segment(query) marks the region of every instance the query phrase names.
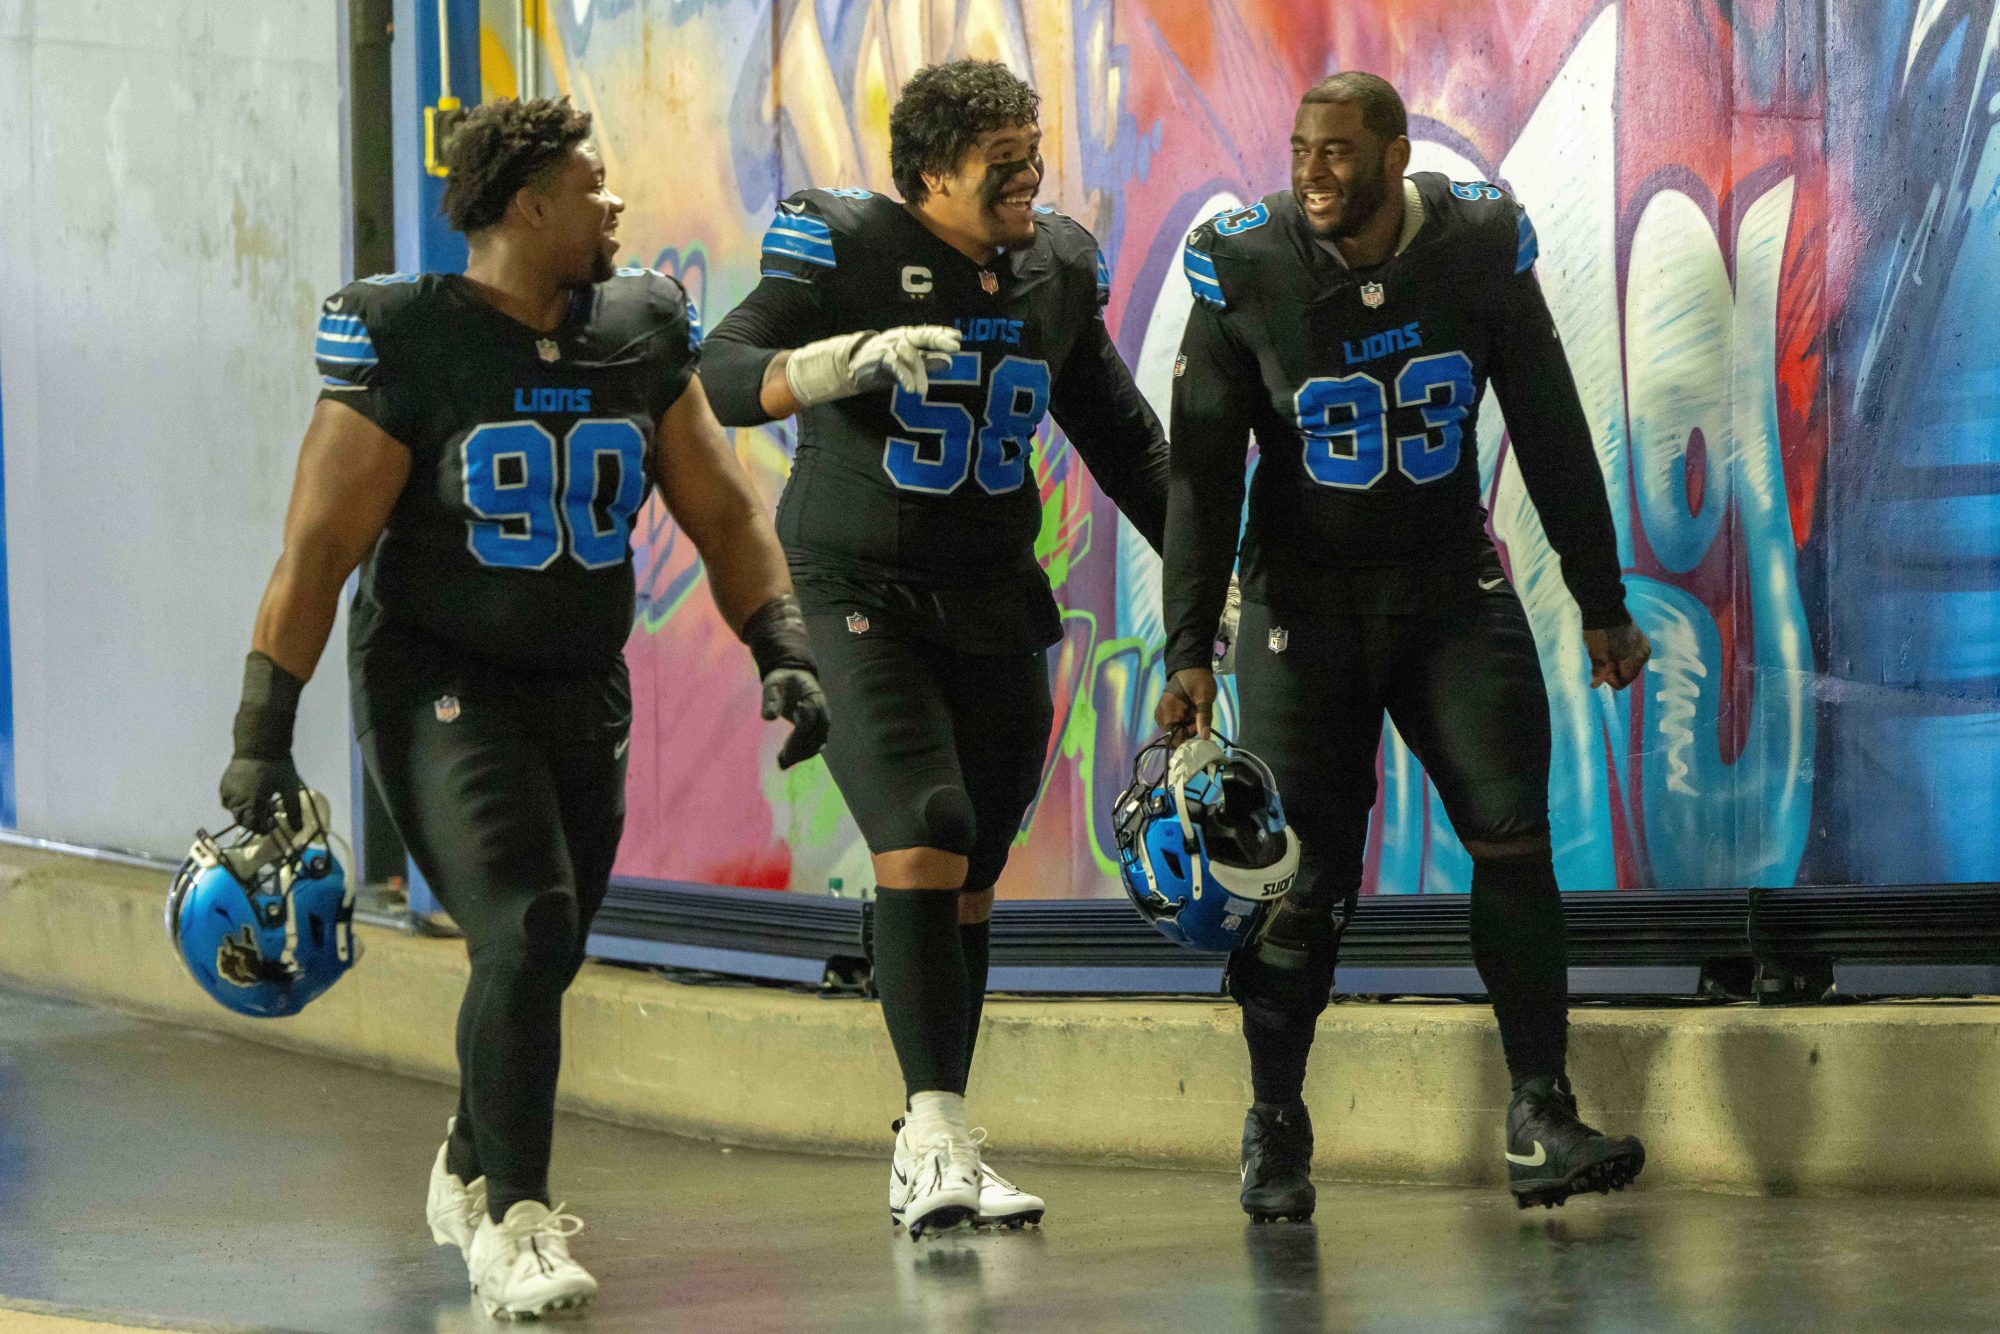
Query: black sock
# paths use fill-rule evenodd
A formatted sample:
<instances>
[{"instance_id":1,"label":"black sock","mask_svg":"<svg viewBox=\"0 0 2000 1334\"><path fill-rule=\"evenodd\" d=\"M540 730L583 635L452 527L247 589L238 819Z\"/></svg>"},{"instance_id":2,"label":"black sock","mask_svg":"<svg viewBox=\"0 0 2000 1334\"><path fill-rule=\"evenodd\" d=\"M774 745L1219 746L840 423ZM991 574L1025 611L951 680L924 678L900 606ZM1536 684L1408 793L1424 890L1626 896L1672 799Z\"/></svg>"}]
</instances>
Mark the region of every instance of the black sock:
<instances>
[{"instance_id":1,"label":"black sock","mask_svg":"<svg viewBox=\"0 0 2000 1334\"><path fill-rule=\"evenodd\" d=\"M1471 941L1475 963L1492 1001L1510 1074L1516 1087L1536 1076L1560 1077L1565 1073L1567 1025L1567 960L1565 924L1550 852L1501 859L1475 860L1471 891Z\"/></svg>"},{"instance_id":2,"label":"black sock","mask_svg":"<svg viewBox=\"0 0 2000 1334\"><path fill-rule=\"evenodd\" d=\"M447 1141L446 1160L447 1170L468 1185L481 1176L470 1116L465 1096L462 1092L458 1112Z\"/></svg>"},{"instance_id":3,"label":"black sock","mask_svg":"<svg viewBox=\"0 0 2000 1334\"><path fill-rule=\"evenodd\" d=\"M967 977L967 1026L962 1065L968 1079L977 1042L989 971L990 943L990 920L976 923L960 923L959 934Z\"/></svg>"},{"instance_id":4,"label":"black sock","mask_svg":"<svg viewBox=\"0 0 2000 1334\"><path fill-rule=\"evenodd\" d=\"M925 1091L964 1093L967 1038L967 972L957 919L959 894L954 890L880 888L874 900L874 982L909 1095Z\"/></svg>"},{"instance_id":5,"label":"black sock","mask_svg":"<svg viewBox=\"0 0 2000 1334\"><path fill-rule=\"evenodd\" d=\"M1301 1102L1309 1054L1316 1033L1313 1022L1281 1028L1255 1022L1248 1010L1244 1014L1243 1031L1249 1048L1254 1100L1261 1104L1287 1105Z\"/></svg>"}]
</instances>

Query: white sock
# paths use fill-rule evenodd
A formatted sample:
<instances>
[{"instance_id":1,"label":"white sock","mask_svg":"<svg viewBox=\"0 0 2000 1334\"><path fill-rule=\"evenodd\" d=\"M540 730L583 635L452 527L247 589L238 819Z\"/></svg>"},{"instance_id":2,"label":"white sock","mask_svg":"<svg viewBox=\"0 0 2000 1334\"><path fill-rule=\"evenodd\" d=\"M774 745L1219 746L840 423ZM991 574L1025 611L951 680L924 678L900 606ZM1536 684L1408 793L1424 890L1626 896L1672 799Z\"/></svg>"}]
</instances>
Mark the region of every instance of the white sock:
<instances>
[{"instance_id":1,"label":"white sock","mask_svg":"<svg viewBox=\"0 0 2000 1334\"><path fill-rule=\"evenodd\" d=\"M968 1136L964 1098L961 1094L938 1091L926 1091L913 1094L909 1100L909 1128L913 1138L919 1144L941 1130L949 1130L956 1136Z\"/></svg>"}]
</instances>

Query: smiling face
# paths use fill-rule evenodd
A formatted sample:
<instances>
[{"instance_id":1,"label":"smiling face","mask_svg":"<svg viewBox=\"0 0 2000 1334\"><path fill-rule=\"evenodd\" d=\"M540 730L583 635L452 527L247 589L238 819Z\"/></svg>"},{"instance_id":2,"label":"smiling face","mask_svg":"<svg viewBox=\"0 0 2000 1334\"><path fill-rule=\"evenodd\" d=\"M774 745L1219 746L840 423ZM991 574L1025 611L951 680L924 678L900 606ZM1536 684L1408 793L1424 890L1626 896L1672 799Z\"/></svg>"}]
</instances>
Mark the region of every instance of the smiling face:
<instances>
[{"instance_id":1,"label":"smiling face","mask_svg":"<svg viewBox=\"0 0 2000 1334\"><path fill-rule=\"evenodd\" d=\"M537 194L536 206L546 259L561 286L579 287L604 282L613 275L616 261L618 220L625 207L624 201L608 189L602 159L587 141L574 147L566 158L531 189Z\"/></svg>"},{"instance_id":2,"label":"smiling face","mask_svg":"<svg viewBox=\"0 0 2000 1334\"><path fill-rule=\"evenodd\" d=\"M1031 244L1037 234L1032 206L1044 176L1039 125L1031 122L1006 126L980 135L947 174L925 174L929 194L922 207L945 230L995 250Z\"/></svg>"},{"instance_id":3,"label":"smiling face","mask_svg":"<svg viewBox=\"0 0 2000 1334\"><path fill-rule=\"evenodd\" d=\"M1399 183L1408 163L1409 141L1401 135L1386 140L1363 124L1363 109L1357 102L1310 102L1300 105L1291 142L1292 192L1314 235L1330 238L1353 237L1368 227L1388 204L1391 181Z\"/></svg>"}]
</instances>

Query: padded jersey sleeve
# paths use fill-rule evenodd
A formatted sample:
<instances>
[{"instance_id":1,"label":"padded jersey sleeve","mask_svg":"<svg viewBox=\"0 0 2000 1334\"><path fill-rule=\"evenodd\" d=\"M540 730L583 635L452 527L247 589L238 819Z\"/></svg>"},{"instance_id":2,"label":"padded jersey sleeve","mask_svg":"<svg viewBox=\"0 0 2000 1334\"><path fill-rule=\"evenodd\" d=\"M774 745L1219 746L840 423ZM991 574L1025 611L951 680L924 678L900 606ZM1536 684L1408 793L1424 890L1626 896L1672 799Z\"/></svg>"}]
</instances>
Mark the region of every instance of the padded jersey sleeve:
<instances>
[{"instance_id":1,"label":"padded jersey sleeve","mask_svg":"<svg viewBox=\"0 0 2000 1334\"><path fill-rule=\"evenodd\" d=\"M704 386L719 421L726 426L753 426L770 421L759 400L767 366L779 351L797 347L831 334L829 290L839 265L833 228L811 191L803 191L781 203L763 239L759 285L718 324L704 345L701 373Z\"/></svg>"},{"instance_id":2,"label":"padded jersey sleeve","mask_svg":"<svg viewBox=\"0 0 2000 1334\"><path fill-rule=\"evenodd\" d=\"M1517 206L1512 271L1499 285L1489 373L1524 481L1587 629L1607 628L1628 622L1616 535L1594 439L1554 322L1532 269L1539 250L1529 216Z\"/></svg>"},{"instance_id":3,"label":"padded jersey sleeve","mask_svg":"<svg viewBox=\"0 0 2000 1334\"><path fill-rule=\"evenodd\" d=\"M1223 290L1208 252L1197 248L1206 239L1203 228L1190 238L1186 254L1186 272L1195 296L1175 366L1172 395L1170 464L1162 586L1166 635L1165 670L1169 676L1185 668L1209 666L1236 554L1245 486L1247 448L1261 379L1254 359L1225 326Z\"/></svg>"},{"instance_id":4,"label":"padded jersey sleeve","mask_svg":"<svg viewBox=\"0 0 2000 1334\"><path fill-rule=\"evenodd\" d=\"M702 353L703 337L699 308L676 278L648 269L621 270L620 277L637 279L645 283L649 347L649 408L655 422L677 402L694 376Z\"/></svg>"},{"instance_id":5,"label":"padded jersey sleeve","mask_svg":"<svg viewBox=\"0 0 2000 1334\"><path fill-rule=\"evenodd\" d=\"M1104 322L1103 309L1110 296L1110 273L1102 251L1081 224L1070 223L1090 264L1096 309L1051 383L1050 412L1074 446L1098 485L1156 551L1163 549L1168 467L1167 443L1158 418L1137 387Z\"/></svg>"},{"instance_id":6,"label":"padded jersey sleeve","mask_svg":"<svg viewBox=\"0 0 2000 1334\"><path fill-rule=\"evenodd\" d=\"M407 447L415 437L423 403L422 389L413 382L405 357L400 356L395 315L419 282L415 275L390 275L355 282L327 299L322 306L315 333L315 362L321 378L320 399L339 402L360 413Z\"/></svg>"}]
</instances>

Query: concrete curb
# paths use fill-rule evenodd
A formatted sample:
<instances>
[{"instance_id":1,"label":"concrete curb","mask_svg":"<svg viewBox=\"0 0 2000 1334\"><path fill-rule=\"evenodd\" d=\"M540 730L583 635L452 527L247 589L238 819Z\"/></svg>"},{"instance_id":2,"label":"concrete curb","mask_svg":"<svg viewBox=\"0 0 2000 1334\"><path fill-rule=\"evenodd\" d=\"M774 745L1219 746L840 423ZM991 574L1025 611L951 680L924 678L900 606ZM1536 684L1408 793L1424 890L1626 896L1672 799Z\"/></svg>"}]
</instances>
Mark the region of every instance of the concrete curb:
<instances>
[{"instance_id":1,"label":"concrete curb","mask_svg":"<svg viewBox=\"0 0 2000 1334\"><path fill-rule=\"evenodd\" d=\"M1586 1115L1604 1128L1641 1134L1649 1149L1645 1184L1756 1192L2000 1192L2000 1009L1985 1001L1766 1010L1746 1006L1655 1009L1581 1007L1572 1018L1572 1065ZM563 1106L604 1119L736 1144L884 1155L901 1088L875 1005L755 986L697 986L591 963L570 994L564 1015ZM214 1005L186 976L163 938L164 876L25 848L0 848L0 982L448 1083L455 1080L452 1027L467 968L462 945L363 927L364 959L341 985L299 1017L280 1021L243 1020ZM1234 1006L1221 1000L1053 1001L989 1001L970 1106L1010 1162L1033 1157L1231 1169L1249 1084ZM1317 1128L1316 1176L1325 1180L1499 1183L1507 1081L1490 1012L1481 1006L1413 1002L1335 1005L1321 1022L1308 1092Z\"/></svg>"}]
</instances>

